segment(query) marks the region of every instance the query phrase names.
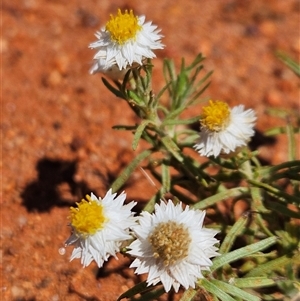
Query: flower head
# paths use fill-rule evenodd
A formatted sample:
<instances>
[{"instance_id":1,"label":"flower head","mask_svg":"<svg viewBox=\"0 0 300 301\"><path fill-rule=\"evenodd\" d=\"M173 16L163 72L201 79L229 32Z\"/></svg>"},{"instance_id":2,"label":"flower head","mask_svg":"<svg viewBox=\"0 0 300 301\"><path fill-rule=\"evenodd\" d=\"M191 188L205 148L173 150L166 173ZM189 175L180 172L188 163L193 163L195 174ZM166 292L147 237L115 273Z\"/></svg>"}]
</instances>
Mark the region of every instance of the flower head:
<instances>
[{"instance_id":1,"label":"flower head","mask_svg":"<svg viewBox=\"0 0 300 301\"><path fill-rule=\"evenodd\" d=\"M203 108L203 113L200 120L201 127L200 138L196 145L193 147L203 156L213 156L217 157L220 153L224 154L228 154L235 151L238 148L246 145L250 139L254 134L253 128L255 124L256 118L255 112L251 109L244 111L244 106L240 105L236 106L231 109L224 101L214 101L210 100L209 105Z\"/></svg>"},{"instance_id":2,"label":"flower head","mask_svg":"<svg viewBox=\"0 0 300 301\"><path fill-rule=\"evenodd\" d=\"M85 199L78 203L76 208L70 207L70 217L71 221L70 225L72 228L72 234L65 244L68 245L75 244L71 257L71 261L75 258L81 258L81 262L84 267L89 265L93 259L100 268L103 264L111 255L116 257L116 252L118 252L122 242L132 238L129 232L129 228L135 225L136 219L131 211L137 202L131 202L127 205L123 205L127 194L123 193L116 197L116 193L112 194L111 188L103 199L96 197L93 193Z\"/></svg>"},{"instance_id":3,"label":"flower head","mask_svg":"<svg viewBox=\"0 0 300 301\"><path fill-rule=\"evenodd\" d=\"M175 206L170 199L166 205L164 202L155 205L155 213L151 214L147 212L143 212L139 219L139 224L133 227L133 231L137 239L127 247L131 249L128 253L136 257L130 267L136 268L135 273L139 274L148 273L147 281L148 285L155 285L161 281L166 292L167 292L173 287L177 293L181 285L187 289L190 287L194 288L197 279L202 278L202 270L208 270L212 264L211 257L219 255L217 249L214 245L219 241L213 237L218 233L215 230L203 228L203 223L205 215L205 211L197 210L191 210L187 205L184 210L181 203Z\"/></svg>"},{"instance_id":4,"label":"flower head","mask_svg":"<svg viewBox=\"0 0 300 301\"><path fill-rule=\"evenodd\" d=\"M96 33L97 41L90 44L89 47L98 50L94 57L94 63L90 71L91 75L97 72L107 73L108 72L115 72L117 70L121 72L134 65L143 65L143 59L156 57L152 50L155 49L163 49L163 44L159 41L163 36L159 34L160 30L150 22L145 23L145 16L135 16L132 10L123 12L119 9L116 16L111 15L110 19L100 31Z\"/></svg>"}]
</instances>

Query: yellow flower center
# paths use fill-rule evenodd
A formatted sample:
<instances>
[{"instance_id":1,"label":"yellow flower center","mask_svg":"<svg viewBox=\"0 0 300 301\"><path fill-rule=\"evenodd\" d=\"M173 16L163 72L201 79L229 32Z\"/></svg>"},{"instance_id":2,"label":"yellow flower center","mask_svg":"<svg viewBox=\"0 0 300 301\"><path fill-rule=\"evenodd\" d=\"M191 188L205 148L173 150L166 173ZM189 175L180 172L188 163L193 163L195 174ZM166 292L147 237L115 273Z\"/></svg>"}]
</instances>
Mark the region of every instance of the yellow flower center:
<instances>
[{"instance_id":1,"label":"yellow flower center","mask_svg":"<svg viewBox=\"0 0 300 301\"><path fill-rule=\"evenodd\" d=\"M173 221L170 221L165 223L159 223L149 237L149 241L152 246L154 258L158 258L162 261L165 266L169 266L174 264L179 261L187 257L191 240L189 233L186 227Z\"/></svg>"},{"instance_id":2,"label":"yellow flower center","mask_svg":"<svg viewBox=\"0 0 300 301\"><path fill-rule=\"evenodd\" d=\"M118 12L116 16L110 15L110 19L107 23L105 28L110 34L112 40L117 43L121 45L128 41L128 40L133 39L136 37L138 31L141 30L142 26L138 24L138 17L134 15L132 10L131 9L129 13L126 9L123 15L120 9L118 9Z\"/></svg>"},{"instance_id":3,"label":"yellow flower center","mask_svg":"<svg viewBox=\"0 0 300 301\"><path fill-rule=\"evenodd\" d=\"M203 108L203 114L201 117L200 122L202 126L210 130L211 131L217 132L223 130L228 125L230 118L230 109L228 105L224 102L222 101L216 101L210 100L208 105L204 107Z\"/></svg>"},{"instance_id":4,"label":"yellow flower center","mask_svg":"<svg viewBox=\"0 0 300 301\"><path fill-rule=\"evenodd\" d=\"M107 220L104 214L103 206L96 201L90 200L92 199L88 196L85 197L89 200L82 199L81 203L76 203L78 208L70 207L71 219L71 225L76 231L78 233L86 236L95 234L95 233L103 228L104 224Z\"/></svg>"}]
</instances>

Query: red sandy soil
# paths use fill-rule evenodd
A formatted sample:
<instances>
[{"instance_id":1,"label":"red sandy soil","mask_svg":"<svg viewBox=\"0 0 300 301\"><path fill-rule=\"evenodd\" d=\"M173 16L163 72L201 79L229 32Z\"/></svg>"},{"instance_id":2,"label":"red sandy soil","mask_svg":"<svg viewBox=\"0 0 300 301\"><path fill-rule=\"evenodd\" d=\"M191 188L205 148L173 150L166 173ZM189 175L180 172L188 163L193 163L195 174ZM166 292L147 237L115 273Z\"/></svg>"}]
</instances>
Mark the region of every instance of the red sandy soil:
<instances>
[{"instance_id":1,"label":"red sandy soil","mask_svg":"<svg viewBox=\"0 0 300 301\"><path fill-rule=\"evenodd\" d=\"M2 68L2 139L1 256L1 300L24 301L69 301L90 300L113 301L122 293L145 278L135 276L132 270L128 269L129 260L120 256L119 260L112 259L99 271L94 263L83 269L78 260L68 262L73 247L67 247L65 256L58 253L70 233L68 223L69 207L87 193L93 192L102 197L124 166L142 150L141 145L134 154L131 148L132 134L113 130L112 126L118 124L131 124L137 121L125 102L115 97L104 87L99 74L91 76L88 72L94 52L86 46L95 40L94 34L118 8L132 8L137 15L144 14L162 29L166 48L157 52L157 59L153 60L154 66L154 93L163 87L162 62L165 57L173 58L178 66L183 56L189 64L200 51L206 56L205 71L214 70L211 85L204 96L227 101L232 105L243 104L256 110L258 117L257 129L259 133L271 127L284 124L284 120L266 115L266 108L283 108L289 110L299 110L299 79L274 56L275 50L282 50L297 59L300 53L299 22L299 2L295 0L219 0L162 0L158 1L122 0L83 1L3 0L2 5L2 35L1 40ZM284 135L273 140L258 134L258 144L262 160L271 163L279 163L287 160L287 147ZM125 188L129 200L145 202L155 191L138 169ZM168 298L165 294L160 300L178 300L179 295Z\"/></svg>"}]
</instances>

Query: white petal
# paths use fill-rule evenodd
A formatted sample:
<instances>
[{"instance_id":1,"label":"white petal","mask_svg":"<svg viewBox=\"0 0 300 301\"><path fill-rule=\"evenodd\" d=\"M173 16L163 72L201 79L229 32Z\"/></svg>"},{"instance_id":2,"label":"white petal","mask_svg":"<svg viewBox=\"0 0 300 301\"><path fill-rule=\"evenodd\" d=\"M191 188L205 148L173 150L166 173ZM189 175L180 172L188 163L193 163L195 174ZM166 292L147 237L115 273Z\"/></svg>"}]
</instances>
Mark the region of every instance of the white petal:
<instances>
[{"instance_id":1,"label":"white petal","mask_svg":"<svg viewBox=\"0 0 300 301\"><path fill-rule=\"evenodd\" d=\"M174 205L170 199L167 203L163 202L159 204L155 204L155 211L151 214L144 212L140 216L138 224L132 228L137 239L130 244L128 253L136 258L130 266L136 268L135 273L138 274L148 273L147 281L148 285L155 285L160 281L163 285L166 293L173 287L177 293L181 284L184 288L194 287L197 279L203 277L201 271L209 269L212 264L211 257L220 255L216 252L217 248L213 246L219 241L213 237L217 234L217 231L209 229L202 228L205 215L205 211L197 210L195 211L186 206L184 210L181 203ZM147 238L152 234L154 228L162 222L167 222L172 221L185 227L188 231L191 241L188 251L187 257L180 260L172 266L165 266L162 259L158 258L154 258L151 244Z\"/></svg>"},{"instance_id":2,"label":"white petal","mask_svg":"<svg viewBox=\"0 0 300 301\"><path fill-rule=\"evenodd\" d=\"M90 69L90 73L93 74L99 72L110 75L104 71L111 68L115 65L121 70L125 69L131 66L135 63L142 65L142 61L146 58L154 58L155 56L152 50L155 49L161 49L165 47L160 41L162 37L159 29L150 22L145 23L145 16L138 16L138 22L141 26L141 29L137 33L136 37L120 45L111 40L109 32L108 32L103 28L95 34L98 40L90 44L89 48L98 50L94 58L95 61L92 68Z\"/></svg>"},{"instance_id":3,"label":"white petal","mask_svg":"<svg viewBox=\"0 0 300 301\"><path fill-rule=\"evenodd\" d=\"M121 244L124 240L132 239L130 232L130 228L135 226L136 220L131 209L135 206L136 202L132 202L126 205L124 205L126 194L122 193L118 196L110 190L106 194L103 199L97 197L93 194L91 194L90 201L95 201L102 205L104 214L106 218L106 222L102 226L96 233L92 235L88 234L84 235L81 233L76 233L76 229L71 225L74 231L70 238L66 242L73 240L74 235L79 238L75 241L75 247L72 253L71 260L77 258L81 258L81 263L85 266L89 265L94 260L100 268L106 260L111 256L116 256L116 253L119 252Z\"/></svg>"}]
</instances>

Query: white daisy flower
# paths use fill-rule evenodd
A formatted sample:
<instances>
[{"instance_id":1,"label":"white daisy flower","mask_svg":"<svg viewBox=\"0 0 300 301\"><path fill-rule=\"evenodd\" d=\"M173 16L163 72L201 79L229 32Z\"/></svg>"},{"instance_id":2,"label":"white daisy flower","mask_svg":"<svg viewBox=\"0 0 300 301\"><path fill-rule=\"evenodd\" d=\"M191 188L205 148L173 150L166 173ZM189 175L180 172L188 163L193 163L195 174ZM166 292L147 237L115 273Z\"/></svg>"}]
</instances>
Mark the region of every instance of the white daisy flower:
<instances>
[{"instance_id":1,"label":"white daisy flower","mask_svg":"<svg viewBox=\"0 0 300 301\"><path fill-rule=\"evenodd\" d=\"M212 156L216 157L221 154L228 154L234 152L239 148L246 145L254 134L254 127L256 119L257 119L255 113L252 109L244 110L244 105L240 105L236 106L231 109L224 101L214 101L210 100L209 105L203 108L203 114L200 120L201 126L200 139L194 147L202 156Z\"/></svg>"},{"instance_id":2,"label":"white daisy flower","mask_svg":"<svg viewBox=\"0 0 300 301\"><path fill-rule=\"evenodd\" d=\"M100 31L96 33L97 41L90 44L88 48L97 49L98 51L94 57L95 62L90 71L91 75L97 72L108 73L114 73L116 70L121 72L127 69L136 65L142 65L144 59L156 57L152 50L155 49L161 49L165 46L159 41L163 36L159 34L160 30L150 22L145 23L145 16L135 16L132 10L123 12L119 9L116 16L111 15L110 19Z\"/></svg>"},{"instance_id":3,"label":"white daisy flower","mask_svg":"<svg viewBox=\"0 0 300 301\"><path fill-rule=\"evenodd\" d=\"M132 250L127 252L137 258L135 258L130 267L136 268L135 273L139 274L148 273L147 282L148 286L155 285L160 282L162 283L166 292L170 291L172 286L177 293L181 284L186 290L190 287L195 288L196 279L203 278L202 270L208 270L212 264L211 257L219 255L215 246L218 241L214 236L219 232L214 230L203 228L203 223L205 215L205 211L197 210L191 210L187 205L184 210L181 203L174 205L170 199L166 205L164 202L155 205L155 212L151 214L147 212L142 212L139 220L139 224L133 227L133 231L137 239L127 247Z\"/></svg>"},{"instance_id":4,"label":"white daisy flower","mask_svg":"<svg viewBox=\"0 0 300 301\"><path fill-rule=\"evenodd\" d=\"M136 220L131 210L136 204L136 202L131 202L127 205L123 205L127 195L123 193L116 197L116 193L112 194L111 188L103 199L96 197L92 192L90 196L86 196L87 200L83 199L80 203L76 203L78 208L70 207L70 214L72 233L70 237L65 243L66 246L75 244L70 260L77 258L81 258L81 262L84 267L88 266L94 259L99 267L103 266L103 261L107 261L111 255L116 257L116 252L118 252L123 241L133 238L129 233L129 228L136 224Z\"/></svg>"}]
</instances>

